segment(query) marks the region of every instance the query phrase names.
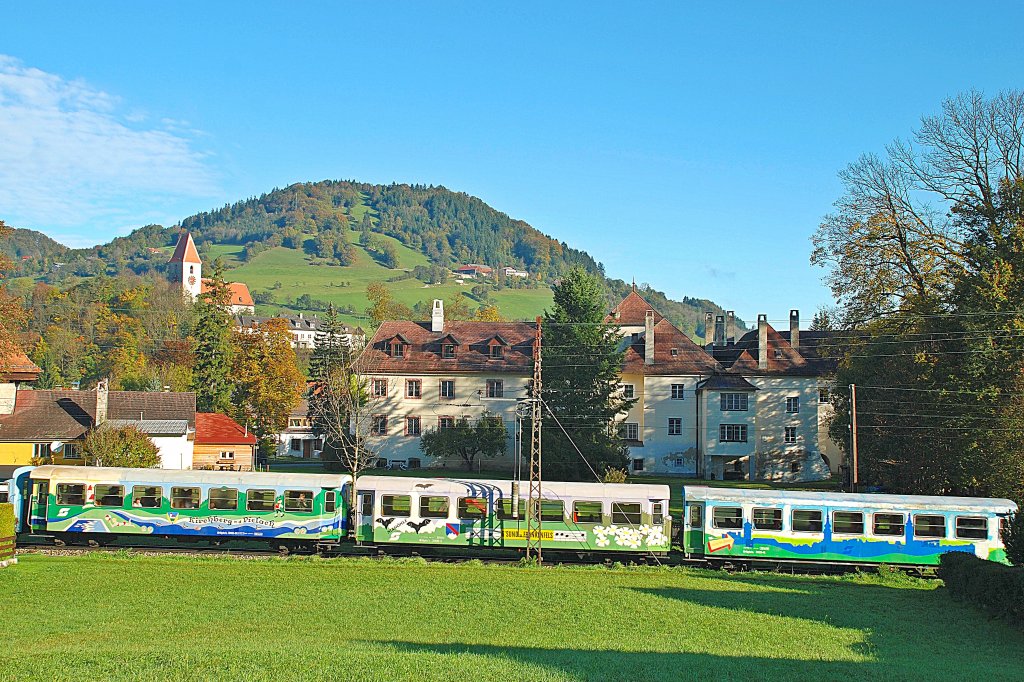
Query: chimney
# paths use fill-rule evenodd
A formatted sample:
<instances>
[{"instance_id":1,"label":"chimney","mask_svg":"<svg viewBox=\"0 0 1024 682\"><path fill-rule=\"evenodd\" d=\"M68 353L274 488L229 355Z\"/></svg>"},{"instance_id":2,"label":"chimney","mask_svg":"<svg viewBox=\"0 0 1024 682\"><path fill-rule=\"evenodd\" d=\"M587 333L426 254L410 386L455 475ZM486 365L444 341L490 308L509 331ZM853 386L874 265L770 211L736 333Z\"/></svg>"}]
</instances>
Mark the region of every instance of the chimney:
<instances>
[{"instance_id":1,"label":"chimney","mask_svg":"<svg viewBox=\"0 0 1024 682\"><path fill-rule=\"evenodd\" d=\"M434 299L433 304L431 322L431 332L442 332L444 329L444 320L443 301L440 299Z\"/></svg>"},{"instance_id":2,"label":"chimney","mask_svg":"<svg viewBox=\"0 0 1024 682\"><path fill-rule=\"evenodd\" d=\"M768 323L766 314L758 314L758 368L766 371L768 362L767 333Z\"/></svg>"},{"instance_id":3,"label":"chimney","mask_svg":"<svg viewBox=\"0 0 1024 682\"><path fill-rule=\"evenodd\" d=\"M102 379L97 383L96 390L96 401L94 425L98 426L102 424L107 420L108 408L108 379Z\"/></svg>"},{"instance_id":4,"label":"chimney","mask_svg":"<svg viewBox=\"0 0 1024 682\"><path fill-rule=\"evenodd\" d=\"M724 345L725 333L725 324L723 315L716 315L715 320L714 345L718 346L720 345Z\"/></svg>"},{"instance_id":5,"label":"chimney","mask_svg":"<svg viewBox=\"0 0 1024 682\"><path fill-rule=\"evenodd\" d=\"M726 336L725 341L726 345L731 345L735 343L735 315L734 311L726 311Z\"/></svg>"},{"instance_id":6,"label":"chimney","mask_svg":"<svg viewBox=\"0 0 1024 682\"><path fill-rule=\"evenodd\" d=\"M704 346L707 348L713 345L714 333L714 317L712 312L705 312L704 319L705 328L704 335Z\"/></svg>"},{"instance_id":7,"label":"chimney","mask_svg":"<svg viewBox=\"0 0 1024 682\"><path fill-rule=\"evenodd\" d=\"M654 310L647 310L645 320L645 356L644 361L645 365L654 365L655 341L655 333Z\"/></svg>"},{"instance_id":8,"label":"chimney","mask_svg":"<svg viewBox=\"0 0 1024 682\"><path fill-rule=\"evenodd\" d=\"M790 340L791 346L795 349L799 349L799 311L793 308L790 312Z\"/></svg>"}]
</instances>

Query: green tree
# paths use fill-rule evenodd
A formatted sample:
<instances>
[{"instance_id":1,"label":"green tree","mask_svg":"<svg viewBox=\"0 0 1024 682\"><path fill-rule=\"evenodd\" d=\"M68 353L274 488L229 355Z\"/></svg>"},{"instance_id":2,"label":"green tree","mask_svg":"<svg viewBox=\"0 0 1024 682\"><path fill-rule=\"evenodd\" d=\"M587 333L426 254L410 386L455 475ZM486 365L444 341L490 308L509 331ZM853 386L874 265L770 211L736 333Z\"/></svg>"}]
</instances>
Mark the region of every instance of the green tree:
<instances>
[{"instance_id":1,"label":"green tree","mask_svg":"<svg viewBox=\"0 0 1024 682\"><path fill-rule=\"evenodd\" d=\"M82 454L86 464L93 466L139 468L152 468L159 467L161 463L158 449L148 436L134 426L114 427L102 425L87 432L82 443Z\"/></svg>"},{"instance_id":2,"label":"green tree","mask_svg":"<svg viewBox=\"0 0 1024 682\"><path fill-rule=\"evenodd\" d=\"M1020 567L1024 567L1024 512L1018 510L1010 519L1006 527L1002 530L1001 537L1006 550L1007 559L1014 565Z\"/></svg>"},{"instance_id":3,"label":"green tree","mask_svg":"<svg viewBox=\"0 0 1024 682\"><path fill-rule=\"evenodd\" d=\"M543 444L545 476L552 479L593 480L596 472L626 465L626 448L613 423L637 401L622 397L618 384L625 351L620 349L621 338L615 326L605 323L605 298L599 279L579 266L570 269L554 289L554 307L545 316L543 330L542 397L550 412L543 415Z\"/></svg>"},{"instance_id":4,"label":"green tree","mask_svg":"<svg viewBox=\"0 0 1024 682\"><path fill-rule=\"evenodd\" d=\"M239 420L251 426L260 443L261 450L268 455L275 449L274 435L286 429L292 410L299 404L304 388L304 379L298 369L295 351L291 347L291 337L287 320L272 318L254 327L234 335L234 346L232 369L234 413Z\"/></svg>"},{"instance_id":5,"label":"green tree","mask_svg":"<svg viewBox=\"0 0 1024 682\"><path fill-rule=\"evenodd\" d=\"M508 433L500 416L485 412L473 425L467 417L463 417L450 427L431 429L421 435L420 449L429 457L444 461L455 459L461 461L467 470L472 470L476 458L493 458L506 452Z\"/></svg>"},{"instance_id":6,"label":"green tree","mask_svg":"<svg viewBox=\"0 0 1024 682\"><path fill-rule=\"evenodd\" d=\"M213 262L213 269L206 284L206 290L199 297L196 303L197 312L193 334L195 359L192 388L196 393L197 410L201 412L216 412L228 414L232 411L232 383L229 378L232 360L233 345L231 337L233 324L229 311L230 294L223 276L223 262L218 258Z\"/></svg>"},{"instance_id":7,"label":"green tree","mask_svg":"<svg viewBox=\"0 0 1024 682\"><path fill-rule=\"evenodd\" d=\"M28 319L28 312L24 307L18 297L11 294L6 283L1 283L0 288L0 370L13 354L20 351L16 336L20 328ZM0 253L0 273L7 272L13 268L13 263L4 253ZM0 219L0 240L11 236L12 229Z\"/></svg>"}]
</instances>

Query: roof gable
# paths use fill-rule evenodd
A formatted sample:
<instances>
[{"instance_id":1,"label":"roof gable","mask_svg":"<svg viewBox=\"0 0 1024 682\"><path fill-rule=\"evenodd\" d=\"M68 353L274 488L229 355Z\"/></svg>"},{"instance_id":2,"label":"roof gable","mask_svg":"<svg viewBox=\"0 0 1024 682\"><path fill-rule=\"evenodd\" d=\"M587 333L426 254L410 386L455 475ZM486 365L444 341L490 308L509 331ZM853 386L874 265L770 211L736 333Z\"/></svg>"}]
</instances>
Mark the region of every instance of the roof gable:
<instances>
[{"instance_id":1,"label":"roof gable","mask_svg":"<svg viewBox=\"0 0 1024 682\"><path fill-rule=\"evenodd\" d=\"M228 416L217 413L196 413L196 428L195 443L200 444L209 444L214 445L221 444L230 445L234 444L251 445L256 445L256 437Z\"/></svg>"},{"instance_id":2,"label":"roof gable","mask_svg":"<svg viewBox=\"0 0 1024 682\"><path fill-rule=\"evenodd\" d=\"M605 322L625 326L642 326L646 324L646 316L648 311L652 311L654 315L654 323L660 322L664 317L647 302L634 288L605 318Z\"/></svg>"},{"instance_id":3,"label":"roof gable","mask_svg":"<svg viewBox=\"0 0 1024 682\"><path fill-rule=\"evenodd\" d=\"M183 231L179 237L174 253L168 262L171 263L190 263L201 264L201 260L191 234L187 231Z\"/></svg>"}]
</instances>

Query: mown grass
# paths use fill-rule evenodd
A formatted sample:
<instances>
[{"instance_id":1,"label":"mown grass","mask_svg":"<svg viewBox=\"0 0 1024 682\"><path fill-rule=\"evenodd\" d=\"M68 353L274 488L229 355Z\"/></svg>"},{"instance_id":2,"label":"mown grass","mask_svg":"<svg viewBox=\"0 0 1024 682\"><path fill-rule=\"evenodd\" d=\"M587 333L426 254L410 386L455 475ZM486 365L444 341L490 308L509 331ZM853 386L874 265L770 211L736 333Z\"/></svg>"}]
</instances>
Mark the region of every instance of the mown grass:
<instances>
[{"instance_id":1,"label":"mown grass","mask_svg":"<svg viewBox=\"0 0 1024 682\"><path fill-rule=\"evenodd\" d=\"M118 555L55 557L26 555L16 567L0 571L0 592L5 600L4 647L0 648L0 679L188 679L505 680L844 679L1018 679L1024 635L952 600L936 583L893 577L805 578L675 569L533 568L359 560L257 560L158 558Z\"/></svg>"}]
</instances>

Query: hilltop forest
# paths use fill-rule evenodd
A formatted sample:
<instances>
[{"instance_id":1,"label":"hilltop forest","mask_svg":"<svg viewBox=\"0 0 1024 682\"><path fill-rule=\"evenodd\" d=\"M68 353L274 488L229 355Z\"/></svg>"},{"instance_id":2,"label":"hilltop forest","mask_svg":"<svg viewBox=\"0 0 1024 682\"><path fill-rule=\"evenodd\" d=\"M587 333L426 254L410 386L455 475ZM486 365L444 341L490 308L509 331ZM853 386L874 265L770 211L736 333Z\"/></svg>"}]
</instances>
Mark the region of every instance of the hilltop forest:
<instances>
[{"instance_id":1,"label":"hilltop forest","mask_svg":"<svg viewBox=\"0 0 1024 682\"><path fill-rule=\"evenodd\" d=\"M0 249L13 260L13 284L26 292L37 281L65 289L95 276L165 275L166 261L181 229L190 230L206 263L224 255L228 274L248 283L262 314L282 311L311 312L326 308L325 288L351 288L347 298L339 294L332 300L351 321L360 321L364 308L363 282L376 279L404 291L408 306L435 295L443 298L453 288L437 293L418 290L449 283L451 267L472 262L496 268L510 266L529 272L529 278L494 277L463 288L469 303L495 307L505 318L518 319L540 314L550 300L549 285L574 263L605 278L610 306L626 295L631 285L623 280L606 279L603 266L589 254L543 234L530 225L498 211L477 198L438 186L398 184L383 185L331 180L294 185L183 219L178 226L147 225L105 244L86 249L71 249L34 230L17 229L0 240ZM691 298L675 301L644 283L639 291L681 329L697 337L703 334L703 310L721 311L712 301ZM505 289L524 290L495 298L490 294Z\"/></svg>"}]
</instances>

